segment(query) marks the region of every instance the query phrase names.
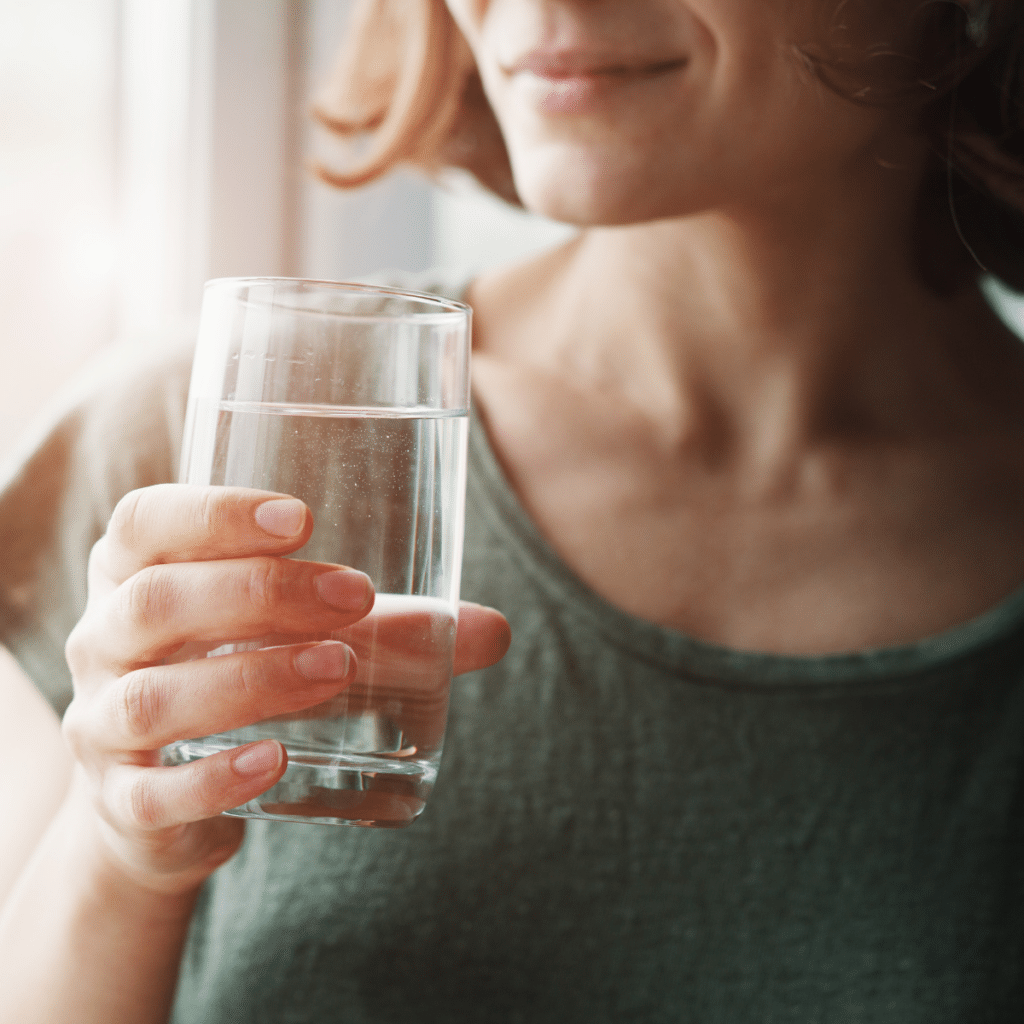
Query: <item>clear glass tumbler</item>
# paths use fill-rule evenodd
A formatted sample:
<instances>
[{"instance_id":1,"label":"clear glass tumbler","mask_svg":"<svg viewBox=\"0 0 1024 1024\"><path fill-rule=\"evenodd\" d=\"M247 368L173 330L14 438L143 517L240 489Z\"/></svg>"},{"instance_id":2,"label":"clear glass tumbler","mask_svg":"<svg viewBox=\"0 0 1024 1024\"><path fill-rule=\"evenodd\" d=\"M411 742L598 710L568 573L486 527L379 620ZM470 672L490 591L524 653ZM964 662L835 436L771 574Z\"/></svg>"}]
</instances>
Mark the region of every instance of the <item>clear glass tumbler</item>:
<instances>
[{"instance_id":1,"label":"clear glass tumbler","mask_svg":"<svg viewBox=\"0 0 1024 1024\"><path fill-rule=\"evenodd\" d=\"M289 763L283 779L260 797L230 812L239 816L398 828L418 817L432 788L441 755L452 670L462 550L469 399L470 308L461 303L428 295L362 285L282 279L219 279L206 285L188 403L181 471L183 483L249 487L299 496L312 510L315 526L309 542L291 557L348 565L369 574L378 592L372 613L352 627L329 634L279 635L182 653L189 657L211 656L281 644L333 638L345 641L356 653L359 668L354 683L336 698L300 713L216 735L181 741L164 749L164 763L179 764L260 738L277 738L287 748Z\"/></svg>"}]
</instances>

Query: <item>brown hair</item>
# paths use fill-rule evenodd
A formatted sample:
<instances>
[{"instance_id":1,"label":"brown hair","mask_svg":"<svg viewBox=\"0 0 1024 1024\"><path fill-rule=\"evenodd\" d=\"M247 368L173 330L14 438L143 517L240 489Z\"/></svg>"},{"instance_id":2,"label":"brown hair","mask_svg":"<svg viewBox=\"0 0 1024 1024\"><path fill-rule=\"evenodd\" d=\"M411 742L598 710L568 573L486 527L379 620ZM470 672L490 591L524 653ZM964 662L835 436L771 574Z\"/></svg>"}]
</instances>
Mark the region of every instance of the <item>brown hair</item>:
<instances>
[{"instance_id":1,"label":"brown hair","mask_svg":"<svg viewBox=\"0 0 1024 1024\"><path fill-rule=\"evenodd\" d=\"M505 144L486 97L470 50L442 0L358 0L351 26L330 80L312 109L315 117L342 140L369 140L369 147L344 170L317 165L315 170L324 181L342 188L357 187L382 176L401 163L410 163L431 171L455 166L471 172L483 185L510 203L518 204Z\"/></svg>"},{"instance_id":2,"label":"brown hair","mask_svg":"<svg viewBox=\"0 0 1024 1024\"><path fill-rule=\"evenodd\" d=\"M911 30L915 45L908 48L879 45L860 53L844 55L839 45L802 49L800 55L813 73L834 90L856 102L902 110L929 141L932 155L919 198L917 234L919 264L930 285L946 293L985 270L1015 290L1024 292L1024 0L885 0Z\"/></svg>"},{"instance_id":3,"label":"brown hair","mask_svg":"<svg viewBox=\"0 0 1024 1024\"><path fill-rule=\"evenodd\" d=\"M985 269L1016 290L1024 292L1024 0L858 0L885 4L912 28L916 44L911 49L882 45L850 54L832 37L825 48L801 48L795 53L828 87L857 102L905 110L929 140L933 156L921 193L918 221L919 260L927 281L939 291L948 292ZM321 178L340 187L354 187L382 176L400 163L411 163L431 171L454 166L470 171L483 185L511 203L518 203L506 149L467 45L442 0L359 0L351 29L327 88L314 106L314 116L341 138L368 142L366 150L345 170L317 166ZM839 27L846 0L839 4L831 29Z\"/></svg>"}]
</instances>

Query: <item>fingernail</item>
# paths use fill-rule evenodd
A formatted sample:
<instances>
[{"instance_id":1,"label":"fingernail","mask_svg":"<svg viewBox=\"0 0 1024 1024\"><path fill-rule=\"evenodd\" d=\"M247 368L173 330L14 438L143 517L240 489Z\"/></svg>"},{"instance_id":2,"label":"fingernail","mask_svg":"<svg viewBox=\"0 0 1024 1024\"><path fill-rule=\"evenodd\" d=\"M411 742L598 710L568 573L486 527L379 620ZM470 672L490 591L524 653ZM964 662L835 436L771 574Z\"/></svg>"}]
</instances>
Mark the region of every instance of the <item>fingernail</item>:
<instances>
[{"instance_id":1,"label":"fingernail","mask_svg":"<svg viewBox=\"0 0 1024 1024\"><path fill-rule=\"evenodd\" d=\"M343 569L324 573L316 577L315 584L321 600L335 608L346 611L360 611L368 605L373 591L369 578L364 574L352 569Z\"/></svg>"},{"instance_id":2,"label":"fingernail","mask_svg":"<svg viewBox=\"0 0 1024 1024\"><path fill-rule=\"evenodd\" d=\"M308 648L295 655L294 664L299 673L309 679L322 679L341 678L348 674L350 659L350 650L345 644L338 641L326 641L314 647Z\"/></svg>"},{"instance_id":3,"label":"fingernail","mask_svg":"<svg viewBox=\"0 0 1024 1024\"><path fill-rule=\"evenodd\" d=\"M256 508L254 515L256 522L266 533L283 538L295 536L301 531L305 523L306 507L300 500L292 498L266 500Z\"/></svg>"},{"instance_id":4,"label":"fingernail","mask_svg":"<svg viewBox=\"0 0 1024 1024\"><path fill-rule=\"evenodd\" d=\"M253 777L268 774L279 767L281 759L281 745L271 740L266 740L245 748L232 759L232 767L238 775Z\"/></svg>"}]
</instances>

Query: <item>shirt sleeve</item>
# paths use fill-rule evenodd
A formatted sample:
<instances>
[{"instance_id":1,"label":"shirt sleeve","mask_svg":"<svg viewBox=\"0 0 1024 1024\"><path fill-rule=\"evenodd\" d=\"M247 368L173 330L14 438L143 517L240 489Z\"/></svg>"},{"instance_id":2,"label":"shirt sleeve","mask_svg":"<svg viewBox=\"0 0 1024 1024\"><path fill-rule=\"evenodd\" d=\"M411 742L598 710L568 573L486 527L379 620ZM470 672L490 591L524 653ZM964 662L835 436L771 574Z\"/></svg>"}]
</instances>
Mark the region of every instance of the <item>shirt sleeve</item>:
<instances>
[{"instance_id":1,"label":"shirt sleeve","mask_svg":"<svg viewBox=\"0 0 1024 1024\"><path fill-rule=\"evenodd\" d=\"M84 611L87 593L86 576L90 548L102 534L118 500L133 489L176 479L191 360L191 347L180 343L152 352L118 349L106 353L31 431L0 472L0 639L60 716L72 698L72 683L63 653L67 637Z\"/></svg>"}]
</instances>

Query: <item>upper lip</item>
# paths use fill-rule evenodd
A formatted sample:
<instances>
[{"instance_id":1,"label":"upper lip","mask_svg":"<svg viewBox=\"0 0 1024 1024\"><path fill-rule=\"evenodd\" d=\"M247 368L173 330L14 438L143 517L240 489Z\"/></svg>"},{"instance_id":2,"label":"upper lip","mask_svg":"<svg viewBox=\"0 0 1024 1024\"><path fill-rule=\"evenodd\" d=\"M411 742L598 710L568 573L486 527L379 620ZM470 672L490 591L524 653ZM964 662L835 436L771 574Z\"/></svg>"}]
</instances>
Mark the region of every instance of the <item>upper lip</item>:
<instances>
[{"instance_id":1,"label":"upper lip","mask_svg":"<svg viewBox=\"0 0 1024 1024\"><path fill-rule=\"evenodd\" d=\"M540 77L554 80L601 75L655 74L685 64L687 58L678 56L657 58L627 56L570 50L557 50L535 49L503 67L507 74L530 72Z\"/></svg>"}]
</instances>

